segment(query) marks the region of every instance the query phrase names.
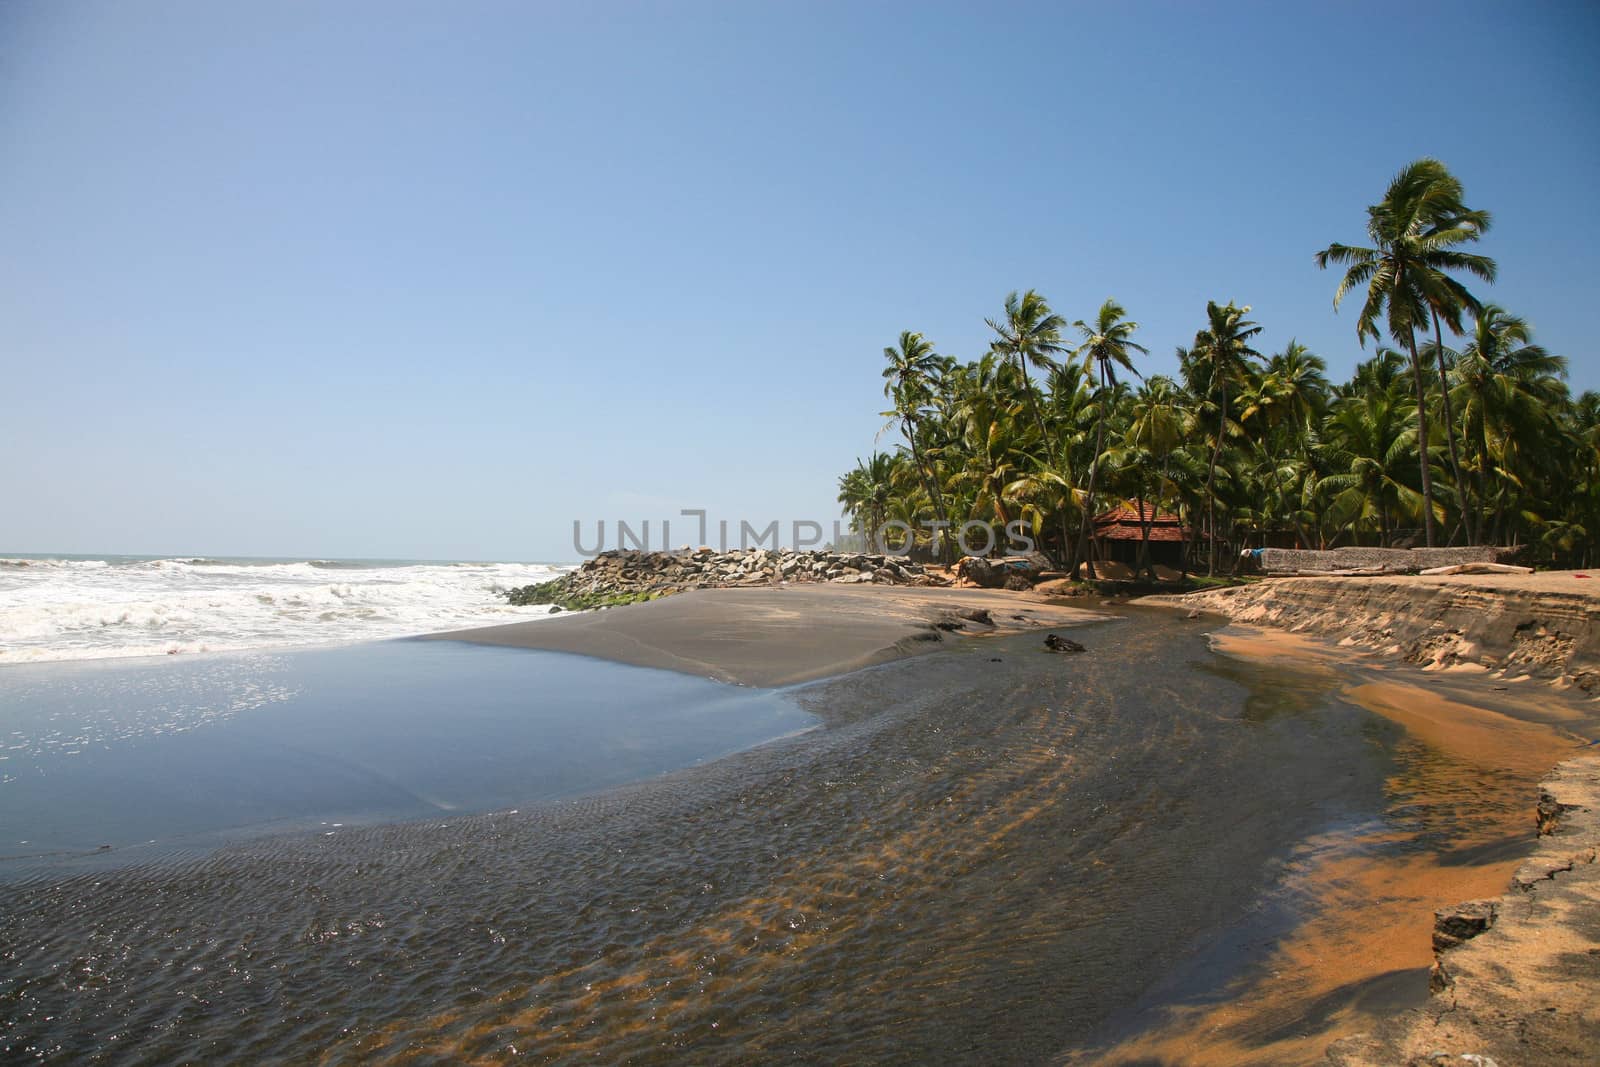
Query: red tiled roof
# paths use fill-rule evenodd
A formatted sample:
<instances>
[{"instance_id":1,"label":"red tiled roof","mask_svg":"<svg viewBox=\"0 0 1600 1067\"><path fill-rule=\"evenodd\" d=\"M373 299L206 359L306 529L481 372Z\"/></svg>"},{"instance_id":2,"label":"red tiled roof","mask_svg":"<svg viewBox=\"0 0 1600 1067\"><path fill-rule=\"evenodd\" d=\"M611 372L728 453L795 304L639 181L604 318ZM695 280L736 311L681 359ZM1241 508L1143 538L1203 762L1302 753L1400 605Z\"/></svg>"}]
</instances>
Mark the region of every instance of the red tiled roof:
<instances>
[{"instance_id":1,"label":"red tiled roof","mask_svg":"<svg viewBox=\"0 0 1600 1067\"><path fill-rule=\"evenodd\" d=\"M1152 504L1145 504L1142 508L1134 503L1125 501L1118 506L1102 513L1095 518L1096 525L1114 522L1125 523L1129 522L1137 524L1144 520L1153 524L1179 524L1179 517L1172 513L1161 512Z\"/></svg>"},{"instance_id":2,"label":"red tiled roof","mask_svg":"<svg viewBox=\"0 0 1600 1067\"><path fill-rule=\"evenodd\" d=\"M1095 533L1096 539L1140 541L1144 536L1138 524L1113 524L1102 526L1097 523ZM1175 525L1159 525L1151 524L1148 533L1148 541L1153 542L1181 542L1189 539L1189 532Z\"/></svg>"},{"instance_id":3,"label":"red tiled roof","mask_svg":"<svg viewBox=\"0 0 1600 1067\"><path fill-rule=\"evenodd\" d=\"M1192 533L1183 527L1178 515L1158 511L1153 504L1138 505L1132 502L1124 502L1117 507L1104 512L1094 519L1095 538L1110 540L1141 540L1145 535L1140 526L1148 525L1148 540L1152 542L1180 542L1190 539Z\"/></svg>"}]
</instances>

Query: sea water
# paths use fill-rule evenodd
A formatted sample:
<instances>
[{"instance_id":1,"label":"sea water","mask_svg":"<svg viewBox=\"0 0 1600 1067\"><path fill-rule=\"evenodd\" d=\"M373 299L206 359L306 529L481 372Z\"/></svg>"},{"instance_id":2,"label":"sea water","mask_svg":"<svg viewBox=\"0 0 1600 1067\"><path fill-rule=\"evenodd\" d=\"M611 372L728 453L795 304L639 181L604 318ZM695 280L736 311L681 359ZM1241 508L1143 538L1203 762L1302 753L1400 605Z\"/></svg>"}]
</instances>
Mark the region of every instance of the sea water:
<instances>
[{"instance_id":1,"label":"sea water","mask_svg":"<svg viewBox=\"0 0 1600 1067\"><path fill-rule=\"evenodd\" d=\"M510 607L503 594L512 588L549 579L571 568L558 563L523 563L114 556L15 556L0 558L0 668L14 663L123 657L345 643L546 617L548 607Z\"/></svg>"}]
</instances>

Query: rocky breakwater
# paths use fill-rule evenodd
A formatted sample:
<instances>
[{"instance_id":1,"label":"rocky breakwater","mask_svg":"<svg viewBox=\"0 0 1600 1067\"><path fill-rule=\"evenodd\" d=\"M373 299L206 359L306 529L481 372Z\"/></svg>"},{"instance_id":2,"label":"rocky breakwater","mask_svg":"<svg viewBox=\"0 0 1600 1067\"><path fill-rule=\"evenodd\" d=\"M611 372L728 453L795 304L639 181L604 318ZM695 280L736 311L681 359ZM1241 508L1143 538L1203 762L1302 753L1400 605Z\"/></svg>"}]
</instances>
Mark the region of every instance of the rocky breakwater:
<instances>
[{"instance_id":1,"label":"rocky breakwater","mask_svg":"<svg viewBox=\"0 0 1600 1067\"><path fill-rule=\"evenodd\" d=\"M1236 587L1175 596L1147 597L1141 602L1221 614L1237 622L1311 634L1394 657L1425 668L1468 667L1507 677L1531 677L1600 697L1600 581L1570 573L1546 572L1538 574L1439 577L1271 578Z\"/></svg>"},{"instance_id":2,"label":"rocky breakwater","mask_svg":"<svg viewBox=\"0 0 1600 1067\"><path fill-rule=\"evenodd\" d=\"M507 591L507 601L516 606L548 604L557 609L578 610L624 605L692 589L753 587L790 583L880 584L922 586L949 584L941 577L928 573L923 566L898 557L866 553L757 549L720 552L703 547L695 551L661 552L609 551L590 559L573 571L546 582Z\"/></svg>"}]
</instances>

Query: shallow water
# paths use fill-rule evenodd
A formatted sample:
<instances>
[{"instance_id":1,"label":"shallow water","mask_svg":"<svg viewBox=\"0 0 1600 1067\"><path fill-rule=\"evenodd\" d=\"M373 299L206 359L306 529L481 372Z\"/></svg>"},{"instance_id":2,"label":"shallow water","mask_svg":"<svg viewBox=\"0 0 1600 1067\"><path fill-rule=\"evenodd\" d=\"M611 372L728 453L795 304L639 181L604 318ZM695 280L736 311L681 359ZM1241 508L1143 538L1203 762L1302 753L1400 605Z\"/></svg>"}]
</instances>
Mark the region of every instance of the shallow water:
<instances>
[{"instance_id":1,"label":"shallow water","mask_svg":"<svg viewBox=\"0 0 1600 1067\"><path fill-rule=\"evenodd\" d=\"M1339 676L1219 658L1196 624L1138 615L1079 631L1086 655L1043 654L1036 636L955 642L947 651L804 688L796 696L825 727L634 785L507 813L351 828L336 836L282 835L220 850L196 862L155 862L104 874L0 889L0 1052L17 1061L618 1062L1044 1062L1103 1041L1187 994L1197 973L1218 989L1250 967L1313 904L1296 882L1310 852L1359 834L1376 850L1395 805L1392 785L1416 756L1403 729L1339 697ZM1399 843L1404 850L1450 848L1448 825Z\"/></svg>"},{"instance_id":2,"label":"shallow water","mask_svg":"<svg viewBox=\"0 0 1600 1067\"><path fill-rule=\"evenodd\" d=\"M396 641L336 649L10 667L0 672L0 880L177 858L249 836L314 826L325 835L362 824L513 807L610 787L710 759L806 727L817 720L781 694L725 686L702 679L558 653L517 651L451 642Z\"/></svg>"}]
</instances>

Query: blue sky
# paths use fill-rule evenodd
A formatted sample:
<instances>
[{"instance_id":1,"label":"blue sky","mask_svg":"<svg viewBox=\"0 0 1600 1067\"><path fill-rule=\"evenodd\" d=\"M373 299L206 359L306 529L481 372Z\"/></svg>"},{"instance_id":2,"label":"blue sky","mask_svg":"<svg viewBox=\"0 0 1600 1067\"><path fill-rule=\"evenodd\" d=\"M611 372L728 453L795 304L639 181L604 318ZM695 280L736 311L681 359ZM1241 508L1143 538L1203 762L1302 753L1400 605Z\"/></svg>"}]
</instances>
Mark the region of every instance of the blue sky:
<instances>
[{"instance_id":1,"label":"blue sky","mask_svg":"<svg viewBox=\"0 0 1600 1067\"><path fill-rule=\"evenodd\" d=\"M1148 372L1169 372L1212 298L1252 304L1269 352L1296 336L1344 376L1358 357L1352 308L1333 313L1334 276L1314 268L1316 248L1362 239L1363 211L1405 161L1438 155L1496 221L1481 250L1499 259L1501 282L1479 293L1531 318L1543 343L1571 358L1574 389L1600 387L1583 316L1596 291L1600 10L1589 4L890 4L191 3L15 0L0 5L0 366L8 404L0 430L0 550L529 559L570 558L571 520L667 518L694 506L731 520L833 519L836 476L875 446L882 351L902 329L921 329L951 355L974 358L1007 291L1034 286L1071 320L1115 296L1142 325Z\"/></svg>"}]
</instances>

